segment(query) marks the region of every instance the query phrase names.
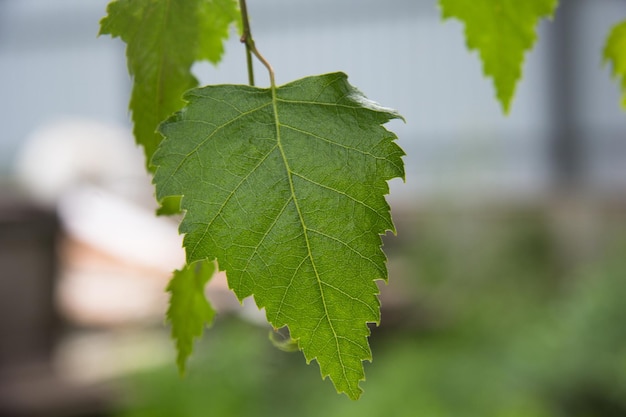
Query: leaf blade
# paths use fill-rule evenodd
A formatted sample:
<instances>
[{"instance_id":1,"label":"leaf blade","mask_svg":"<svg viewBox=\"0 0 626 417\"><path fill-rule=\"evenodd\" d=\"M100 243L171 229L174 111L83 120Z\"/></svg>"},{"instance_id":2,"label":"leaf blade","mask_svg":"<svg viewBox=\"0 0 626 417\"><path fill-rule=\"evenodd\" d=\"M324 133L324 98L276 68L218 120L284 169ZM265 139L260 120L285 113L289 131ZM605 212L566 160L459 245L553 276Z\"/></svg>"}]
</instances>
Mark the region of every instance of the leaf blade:
<instances>
[{"instance_id":1,"label":"leaf blade","mask_svg":"<svg viewBox=\"0 0 626 417\"><path fill-rule=\"evenodd\" d=\"M309 363L316 358L323 377L329 376L338 390L355 399L360 395L359 381L364 378L362 360L371 360L368 322L379 323L378 289L374 281L388 278L379 235L394 229L384 195L388 193L387 179L404 176L401 150L395 143L396 136L381 126L400 115L368 101L348 83L345 74L338 73L302 79L273 90L242 86L211 86L187 92L188 107L160 127L165 139L155 155L157 198L182 194L182 207L187 212L179 230L184 234L188 261L217 258L220 265L227 273L229 285L240 299L254 295L258 308L265 308L268 321L278 328L287 325Z\"/></svg>"},{"instance_id":2,"label":"leaf blade","mask_svg":"<svg viewBox=\"0 0 626 417\"><path fill-rule=\"evenodd\" d=\"M180 374L184 374L187 360L193 351L193 340L202 336L204 328L212 324L215 312L205 297L204 289L215 271L215 263L207 261L203 261L187 265L183 269L174 271L173 276L166 289L170 294L170 304L166 314L166 320L172 325L171 336L175 341L177 352L177 364Z\"/></svg>"},{"instance_id":3,"label":"leaf blade","mask_svg":"<svg viewBox=\"0 0 626 417\"><path fill-rule=\"evenodd\" d=\"M237 17L237 2L233 0L114 0L107 7L107 15L101 20L99 33L121 38L127 45L126 53L129 73L134 79L129 107L132 113L136 142L144 148L147 168L152 171L150 160L162 138L156 131L159 124L185 104L181 97L185 91L199 84L191 72L191 67L195 61L206 59L215 64L220 61L223 53L223 42L228 36L228 29Z\"/></svg>"},{"instance_id":4,"label":"leaf blade","mask_svg":"<svg viewBox=\"0 0 626 417\"><path fill-rule=\"evenodd\" d=\"M622 96L622 106L626 109L626 21L623 22L616 24L611 30L607 38L603 53L604 63L610 62L612 65L612 76L621 80Z\"/></svg>"},{"instance_id":5,"label":"leaf blade","mask_svg":"<svg viewBox=\"0 0 626 417\"><path fill-rule=\"evenodd\" d=\"M522 67L525 52L531 49L535 42L537 37L535 29L541 18L552 18L559 0L527 0L522 2L513 0L477 0L470 2L463 0L439 0L443 19L456 18L465 23L465 32L467 47L471 50L478 50L483 64L483 73L493 79L496 95L505 113L508 113L515 91L516 85L522 75Z\"/></svg>"}]
</instances>

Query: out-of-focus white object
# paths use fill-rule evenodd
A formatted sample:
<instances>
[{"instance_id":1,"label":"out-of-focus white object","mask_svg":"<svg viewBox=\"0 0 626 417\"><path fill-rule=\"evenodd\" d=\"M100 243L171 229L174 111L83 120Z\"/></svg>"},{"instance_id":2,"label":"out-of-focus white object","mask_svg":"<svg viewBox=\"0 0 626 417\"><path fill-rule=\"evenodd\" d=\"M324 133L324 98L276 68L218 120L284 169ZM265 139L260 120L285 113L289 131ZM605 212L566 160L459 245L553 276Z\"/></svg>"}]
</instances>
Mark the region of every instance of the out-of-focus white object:
<instances>
[{"instance_id":1,"label":"out-of-focus white object","mask_svg":"<svg viewBox=\"0 0 626 417\"><path fill-rule=\"evenodd\" d=\"M148 268L156 268L168 272L181 267L185 261L182 249L182 238L178 233L176 225L172 222L156 216L154 212L138 205L105 189L87 185L67 191L59 201L58 210L66 232L79 241L89 243L96 248L124 262Z\"/></svg>"},{"instance_id":2,"label":"out-of-focus white object","mask_svg":"<svg viewBox=\"0 0 626 417\"><path fill-rule=\"evenodd\" d=\"M26 142L18 159L15 171L18 180L26 191L40 204L56 208L69 241L66 245L64 264L57 288L57 299L61 311L78 323L106 326L130 322L146 322L156 317L161 318L167 304L166 283L173 270L181 268L185 262L182 238L178 233L176 222L164 217L155 216L156 203L153 196L154 190L145 168L143 152L135 145L131 132L125 129L82 120L65 120L37 130ZM219 311L244 311L243 316L256 322L265 322L263 315L250 301L242 308L228 288L224 272L216 274L210 285L212 303Z\"/></svg>"},{"instance_id":3,"label":"out-of-focus white object","mask_svg":"<svg viewBox=\"0 0 626 417\"><path fill-rule=\"evenodd\" d=\"M181 239L173 222L165 218L155 217L156 204L153 197L153 187L146 171L142 151L136 146L130 130L91 121L71 119L57 122L36 131L27 140L18 158L15 171L18 180L35 201L43 205L57 207L64 228L71 237L126 263L169 271L184 265L184 256Z\"/></svg>"},{"instance_id":4,"label":"out-of-focus white object","mask_svg":"<svg viewBox=\"0 0 626 417\"><path fill-rule=\"evenodd\" d=\"M55 122L36 130L27 138L18 155L15 167L15 172L17 179L34 200L43 205L54 206L67 191L83 184L88 183L108 188L127 196L133 192L138 193L134 196L142 198L152 193L149 187L150 180L145 171L142 152L135 144L131 132L123 128L83 119L68 119Z\"/></svg>"}]
</instances>

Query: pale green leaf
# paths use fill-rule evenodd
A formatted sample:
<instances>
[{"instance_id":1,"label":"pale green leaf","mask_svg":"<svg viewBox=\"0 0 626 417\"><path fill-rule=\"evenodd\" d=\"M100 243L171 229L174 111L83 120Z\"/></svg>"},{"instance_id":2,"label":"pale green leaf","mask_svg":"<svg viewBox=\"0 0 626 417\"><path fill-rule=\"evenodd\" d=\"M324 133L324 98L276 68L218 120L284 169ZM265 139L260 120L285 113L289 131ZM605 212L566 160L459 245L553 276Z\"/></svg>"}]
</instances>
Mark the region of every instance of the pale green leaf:
<instances>
[{"instance_id":1,"label":"pale green leaf","mask_svg":"<svg viewBox=\"0 0 626 417\"><path fill-rule=\"evenodd\" d=\"M285 336L279 332L283 329L274 329L269 332L269 339L272 344L277 348L283 351L288 352L294 352L299 350L297 341L293 340L289 335Z\"/></svg>"},{"instance_id":2,"label":"pale green leaf","mask_svg":"<svg viewBox=\"0 0 626 417\"><path fill-rule=\"evenodd\" d=\"M170 293L170 304L166 315L167 321L172 324L171 336L175 341L178 354L177 362L180 373L184 373L186 361L193 351L193 340L202 336L204 328L212 323L215 313L205 296L205 287L215 271L215 264L211 261L201 261L187 265L181 270L176 270L166 290Z\"/></svg>"},{"instance_id":3,"label":"pale green leaf","mask_svg":"<svg viewBox=\"0 0 626 417\"><path fill-rule=\"evenodd\" d=\"M236 0L206 0L200 2L198 10L198 19L201 24L200 31L198 38L198 51L197 60L207 60L215 64L221 61L222 56L224 52L224 41L228 38L229 34L228 29L232 23L236 23L240 28L240 14Z\"/></svg>"},{"instance_id":4,"label":"pale green leaf","mask_svg":"<svg viewBox=\"0 0 626 417\"><path fill-rule=\"evenodd\" d=\"M169 216L181 213L180 204L181 196L171 196L166 198L165 198L159 202L159 206L156 211L156 216Z\"/></svg>"},{"instance_id":5,"label":"pale green leaf","mask_svg":"<svg viewBox=\"0 0 626 417\"><path fill-rule=\"evenodd\" d=\"M486 75L493 78L497 97L500 102L505 113L508 113L517 83L521 77L525 52L533 47L537 37L536 28L541 18L552 17L559 0L438 0L442 10L443 18L456 18L464 22L466 40L468 48L478 50L483 63L483 70Z\"/></svg>"},{"instance_id":6,"label":"pale green leaf","mask_svg":"<svg viewBox=\"0 0 626 417\"><path fill-rule=\"evenodd\" d=\"M378 289L374 281L388 278L380 235L394 228L384 196L388 191L387 179L404 176L403 152L395 143L396 136L381 125L400 115L368 100L348 83L345 74L337 73L301 79L273 90L246 86L220 85L191 90L184 97L190 104L160 127L165 139L153 159L158 200L173 195L182 195L182 209L187 212L181 225L188 262L217 259L221 269L226 270L229 284L240 300L253 294L259 308L265 308L267 319L276 329L286 325L308 361L315 359L319 364L323 378L329 375L338 391L357 399L360 394L359 380L364 379L363 360L371 360L368 322L379 323Z\"/></svg>"},{"instance_id":7,"label":"pale green leaf","mask_svg":"<svg viewBox=\"0 0 626 417\"><path fill-rule=\"evenodd\" d=\"M198 84L190 69L195 61L206 59L214 63L219 62L223 53L223 41L229 36L229 27L237 18L237 0L115 0L108 5L106 17L102 19L100 34L108 34L114 37L120 37L127 45L126 53L129 72L133 78L133 84L130 108L133 118L136 142L144 147L148 169L153 154L162 138L156 131L158 124L183 106L182 93Z\"/></svg>"},{"instance_id":8,"label":"pale green leaf","mask_svg":"<svg viewBox=\"0 0 626 417\"><path fill-rule=\"evenodd\" d=\"M613 69L613 76L617 78L621 78L622 96L622 106L626 108L626 21L623 21L612 28L607 40L604 50L604 58L605 62L611 62Z\"/></svg>"}]
</instances>

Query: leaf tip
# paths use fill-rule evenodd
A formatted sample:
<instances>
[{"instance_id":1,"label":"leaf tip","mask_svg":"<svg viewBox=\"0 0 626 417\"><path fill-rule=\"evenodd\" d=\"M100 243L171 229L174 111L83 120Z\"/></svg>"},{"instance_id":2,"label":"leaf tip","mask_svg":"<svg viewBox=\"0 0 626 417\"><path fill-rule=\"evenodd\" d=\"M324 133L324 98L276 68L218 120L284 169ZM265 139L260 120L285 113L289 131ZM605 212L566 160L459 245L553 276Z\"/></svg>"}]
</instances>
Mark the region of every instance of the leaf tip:
<instances>
[{"instance_id":1,"label":"leaf tip","mask_svg":"<svg viewBox=\"0 0 626 417\"><path fill-rule=\"evenodd\" d=\"M499 98L500 106L501 104L502 111L505 116L509 116L511 111L512 97L512 96L508 98Z\"/></svg>"},{"instance_id":2,"label":"leaf tip","mask_svg":"<svg viewBox=\"0 0 626 417\"><path fill-rule=\"evenodd\" d=\"M208 261L185 265L181 270L174 271L173 276L165 290L170 293L170 304L166 314L166 321L171 324L171 337L175 342L177 353L176 360L180 376L184 376L187 360L193 352L194 339L201 337L205 327L212 323L215 313L205 296L204 289L215 269L215 263Z\"/></svg>"},{"instance_id":3,"label":"leaf tip","mask_svg":"<svg viewBox=\"0 0 626 417\"><path fill-rule=\"evenodd\" d=\"M179 350L179 354L178 354L176 363L178 371L179 378L185 378L186 374L186 363L189 355L183 355Z\"/></svg>"}]
</instances>

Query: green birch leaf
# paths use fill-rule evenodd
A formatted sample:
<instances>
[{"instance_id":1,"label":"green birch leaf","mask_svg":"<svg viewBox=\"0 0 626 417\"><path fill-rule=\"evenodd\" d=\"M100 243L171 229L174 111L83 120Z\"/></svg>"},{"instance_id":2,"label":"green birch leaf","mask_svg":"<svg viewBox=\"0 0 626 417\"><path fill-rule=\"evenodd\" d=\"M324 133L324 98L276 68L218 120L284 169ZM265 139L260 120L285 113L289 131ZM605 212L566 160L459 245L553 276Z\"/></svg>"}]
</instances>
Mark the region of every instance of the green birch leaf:
<instances>
[{"instance_id":1,"label":"green birch leaf","mask_svg":"<svg viewBox=\"0 0 626 417\"><path fill-rule=\"evenodd\" d=\"M524 55L527 50L531 49L537 38L536 28L541 18L552 17L559 0L439 0L443 18L456 18L464 22L467 47L471 50L478 50L483 63L483 70L485 75L493 78L497 97L501 104L504 112L508 113L518 80L521 78Z\"/></svg>"},{"instance_id":2,"label":"green birch leaf","mask_svg":"<svg viewBox=\"0 0 626 417\"><path fill-rule=\"evenodd\" d=\"M613 76L617 78L621 78L622 98L622 106L626 108L626 21L623 21L612 28L607 40L604 50L604 62L611 62L613 69Z\"/></svg>"},{"instance_id":3,"label":"green birch leaf","mask_svg":"<svg viewBox=\"0 0 626 417\"><path fill-rule=\"evenodd\" d=\"M107 6L107 16L102 19L100 33L121 38L127 45L126 53L129 72L134 79L130 104L134 125L134 133L137 143L144 147L147 165L151 169L150 160L162 138L156 131L159 124L185 104L181 97L185 91L199 84L190 71L195 61L206 59L215 64L219 62L223 53L223 41L229 36L229 26L237 19L238 9L236 0L115 0Z\"/></svg>"},{"instance_id":4,"label":"green birch leaf","mask_svg":"<svg viewBox=\"0 0 626 417\"><path fill-rule=\"evenodd\" d=\"M193 351L193 339L202 336L204 328L212 323L215 313L205 296L205 287L215 271L215 263L210 261L201 261L186 266L181 270L175 270L173 276L166 290L170 293L170 304L166 316L167 321L172 324L171 336L175 341L178 354L177 363L180 373L184 374L186 361Z\"/></svg>"},{"instance_id":5,"label":"green birch leaf","mask_svg":"<svg viewBox=\"0 0 626 417\"><path fill-rule=\"evenodd\" d=\"M207 60L215 65L220 62L224 52L224 41L229 37L229 28L231 24L236 23L240 32L242 31L240 13L237 0L206 0L200 2L198 12L198 19L201 24L198 39L198 51L197 60Z\"/></svg>"},{"instance_id":6,"label":"green birch leaf","mask_svg":"<svg viewBox=\"0 0 626 417\"><path fill-rule=\"evenodd\" d=\"M356 400L360 394L359 381L364 379L363 360L371 360L368 323L378 323L380 315L376 280L388 278L380 235L394 228L384 196L388 193L387 179L404 176L403 152L395 143L396 136L381 125L401 115L368 100L348 83L346 74L336 73L304 78L272 90L239 85L220 85L191 90L184 97L190 103L161 126L160 131L166 137L153 157L158 200L173 195L182 195L182 208L186 213L181 225L188 262L217 259L221 269L226 271L229 285L240 300L253 294L258 308L265 308L267 320L276 328L286 326L309 362L314 359L318 362L323 379L329 375L337 390Z\"/></svg>"}]
</instances>

